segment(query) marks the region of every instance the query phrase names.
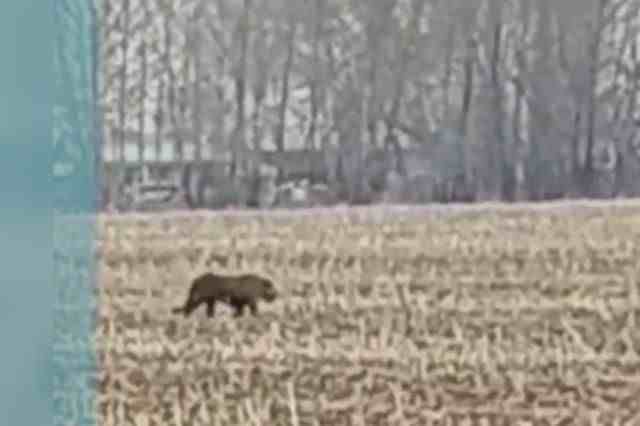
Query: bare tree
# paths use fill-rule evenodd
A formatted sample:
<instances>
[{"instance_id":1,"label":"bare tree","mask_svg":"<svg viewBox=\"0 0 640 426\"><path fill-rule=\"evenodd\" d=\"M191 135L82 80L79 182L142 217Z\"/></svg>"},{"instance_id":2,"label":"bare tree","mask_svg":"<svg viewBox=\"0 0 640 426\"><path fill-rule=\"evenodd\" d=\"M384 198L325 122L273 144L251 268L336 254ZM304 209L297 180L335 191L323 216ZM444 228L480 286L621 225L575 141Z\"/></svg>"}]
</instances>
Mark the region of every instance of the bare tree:
<instances>
[{"instance_id":1,"label":"bare tree","mask_svg":"<svg viewBox=\"0 0 640 426\"><path fill-rule=\"evenodd\" d=\"M125 159L126 129L127 111L127 98L128 66L129 42L130 38L129 34L130 22L130 0L123 0L122 4L122 8L119 16L122 41L120 46L122 54L122 63L120 67L120 88L118 108L119 138L119 160L124 163Z\"/></svg>"},{"instance_id":2,"label":"bare tree","mask_svg":"<svg viewBox=\"0 0 640 426\"><path fill-rule=\"evenodd\" d=\"M597 127L596 120L598 112L598 108L596 104L598 79L600 69L601 47L601 38L606 0L598 0L597 4L595 8L596 14L594 24L589 25L591 31L589 43L589 62L588 87L586 103L586 124L587 128L586 141L586 152L584 164L581 169L580 180L581 194L593 195L595 174L594 161L594 150Z\"/></svg>"},{"instance_id":3,"label":"bare tree","mask_svg":"<svg viewBox=\"0 0 640 426\"><path fill-rule=\"evenodd\" d=\"M138 157L141 167L145 162L146 134L146 104L148 100L148 93L147 89L148 83L148 50L146 32L148 28L151 16L150 14L148 0L141 0L141 12L140 23L142 34L139 44L138 49L140 68L140 78L138 92Z\"/></svg>"},{"instance_id":4,"label":"bare tree","mask_svg":"<svg viewBox=\"0 0 640 426\"><path fill-rule=\"evenodd\" d=\"M416 50L416 41L419 29L419 20L422 18L426 2L423 0L412 0L409 21L406 30L402 31L398 38L399 50L398 70L396 74L394 93L390 109L387 115L386 123L385 148L392 148L396 159L395 170L403 176L406 176L406 168L403 153L396 134L395 123L398 122L400 106L405 94L406 80L410 59L411 61L411 52Z\"/></svg>"},{"instance_id":5,"label":"bare tree","mask_svg":"<svg viewBox=\"0 0 640 426\"><path fill-rule=\"evenodd\" d=\"M316 148L317 123L321 96L321 83L322 76L320 56L321 47L324 31L323 32L326 6L326 0L315 0L313 3L313 8L310 14L310 26L312 30L312 50L311 73L309 84L310 90L310 117L309 128L305 145L309 148Z\"/></svg>"},{"instance_id":6,"label":"bare tree","mask_svg":"<svg viewBox=\"0 0 640 426\"><path fill-rule=\"evenodd\" d=\"M191 57L192 73L191 91L192 105L192 131L194 147L194 158L197 165L202 161L202 144L203 134L202 111L202 100L205 89L204 84L205 77L202 62L202 41L200 23L199 19L203 6L203 2L198 2L194 8L189 23L190 28L188 40L189 53Z\"/></svg>"},{"instance_id":7,"label":"bare tree","mask_svg":"<svg viewBox=\"0 0 640 426\"><path fill-rule=\"evenodd\" d=\"M313 0L300 3L215 0L211 2L118 2L103 1L104 18L102 95L105 100L105 126L111 121L121 160L128 127L138 129L138 152L144 158L147 109L153 108L157 159L165 132L172 135L177 160L185 159L183 142L194 139L196 164L202 159L204 139L214 150L231 154L230 173L240 187L247 184L239 175L253 174L265 155L249 156L249 149L262 152L272 135L276 149L284 153L295 139L311 151L322 145L331 182L341 180L344 185L343 197L352 201L375 199L370 189L380 190L384 180L372 180L371 161L383 164L384 171L422 168L441 186L433 190L445 200L458 199L452 180L486 197L505 200L554 198L563 196L630 195L636 192L637 152L638 54L637 0L539 0L429 1L407 0ZM197 177L199 189L220 184ZM195 173L219 178L222 168ZM609 163L600 154L613 150ZM134 82L135 98L128 96ZM478 181L481 185L474 190L470 183Z\"/></svg>"},{"instance_id":8,"label":"bare tree","mask_svg":"<svg viewBox=\"0 0 640 426\"><path fill-rule=\"evenodd\" d=\"M614 195L640 196L640 145L638 138L640 123L636 112L639 108L638 99L640 92L640 38L636 28L634 37L629 36L630 31L625 34L623 47L627 42L629 46L630 65L624 72L622 62L623 53L620 53L617 74L626 74L625 82L630 89L628 97L623 101L624 97L620 96L620 101L615 110L613 120L617 127L614 131L615 148L616 148ZM619 92L624 92L626 88L619 88Z\"/></svg>"},{"instance_id":9,"label":"bare tree","mask_svg":"<svg viewBox=\"0 0 640 426\"><path fill-rule=\"evenodd\" d=\"M164 46L163 59L165 66L165 71L167 74L167 85L164 87L167 93L167 113L173 133L174 141L174 154L177 160L183 160L184 152L182 137L181 133L177 131L177 102L178 92L176 71L173 64L175 43L173 33L175 12L172 3L164 1L161 3L163 19Z\"/></svg>"},{"instance_id":10,"label":"bare tree","mask_svg":"<svg viewBox=\"0 0 640 426\"><path fill-rule=\"evenodd\" d=\"M234 66L234 75L236 103L236 124L231 141L232 145L232 152L231 175L235 178L240 168L245 169L245 159L243 154L246 150L246 135L245 112L247 85L247 65L249 52L250 16L253 4L253 0L244 0L242 12L238 22L237 33L240 38L240 42L239 57Z\"/></svg>"},{"instance_id":11,"label":"bare tree","mask_svg":"<svg viewBox=\"0 0 640 426\"><path fill-rule=\"evenodd\" d=\"M154 136L155 148L155 156L156 160L160 160L162 151L162 139L165 126L165 103L166 83L167 77L165 72L159 72L157 78L158 82L156 88L155 102L156 106L153 117L155 132ZM159 40L155 40L154 47L157 53L162 56L160 42Z\"/></svg>"},{"instance_id":12,"label":"bare tree","mask_svg":"<svg viewBox=\"0 0 640 426\"><path fill-rule=\"evenodd\" d=\"M289 98L289 83L292 65L294 58L294 51L297 28L297 23L295 14L289 8L286 30L285 44L286 48L286 58L282 70L282 77L280 103L278 109L278 124L275 142L278 151L284 151L285 147L286 114Z\"/></svg>"}]
</instances>

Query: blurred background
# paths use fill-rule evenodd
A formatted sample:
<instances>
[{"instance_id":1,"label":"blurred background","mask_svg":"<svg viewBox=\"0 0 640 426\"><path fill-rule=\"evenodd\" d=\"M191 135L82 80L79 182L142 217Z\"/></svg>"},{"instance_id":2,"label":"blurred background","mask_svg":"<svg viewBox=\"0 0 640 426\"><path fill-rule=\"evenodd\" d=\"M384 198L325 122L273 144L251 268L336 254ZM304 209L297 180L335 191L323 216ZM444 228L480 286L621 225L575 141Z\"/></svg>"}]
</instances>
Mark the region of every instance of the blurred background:
<instances>
[{"instance_id":1,"label":"blurred background","mask_svg":"<svg viewBox=\"0 0 640 426\"><path fill-rule=\"evenodd\" d=\"M92 62L93 94L99 102L93 143L97 143L95 161L102 174L101 208L111 211L241 207L268 208L347 204L549 200L553 199L635 197L640 193L640 52L640 2L636 0L268 0L96 0L91 7L96 23L94 45L97 53ZM84 161L81 151L64 143L68 125L57 133L58 175L63 176L70 163ZM80 21L70 1L59 5L67 22ZM72 68L71 55L58 54L58 66ZM58 112L63 122L74 123L70 108Z\"/></svg>"}]
</instances>

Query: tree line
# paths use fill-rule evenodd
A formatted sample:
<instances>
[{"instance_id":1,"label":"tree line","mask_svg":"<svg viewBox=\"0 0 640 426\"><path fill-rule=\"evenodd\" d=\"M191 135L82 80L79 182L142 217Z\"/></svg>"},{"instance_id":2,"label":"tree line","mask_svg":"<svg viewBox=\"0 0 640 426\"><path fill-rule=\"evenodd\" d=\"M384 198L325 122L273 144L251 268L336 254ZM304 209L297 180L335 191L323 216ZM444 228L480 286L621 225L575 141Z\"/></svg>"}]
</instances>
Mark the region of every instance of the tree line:
<instances>
[{"instance_id":1,"label":"tree line","mask_svg":"<svg viewBox=\"0 0 640 426\"><path fill-rule=\"evenodd\" d=\"M640 80L640 2L634 0L310 0L306 1L260 0L97 0L96 12L99 31L99 100L105 136L122 160L128 135L135 135L139 159L159 154L163 143L171 140L176 160L185 158L186 147L191 143L195 165L213 151L230 153L229 167L223 172L230 181L257 173L254 154L263 150L287 151L293 149L337 153L332 171L347 199L353 200L377 187L419 188L426 182L448 188L449 199L463 192L465 199L538 200L559 197L595 197L638 196L640 192L640 145L638 99Z\"/></svg>"}]
</instances>

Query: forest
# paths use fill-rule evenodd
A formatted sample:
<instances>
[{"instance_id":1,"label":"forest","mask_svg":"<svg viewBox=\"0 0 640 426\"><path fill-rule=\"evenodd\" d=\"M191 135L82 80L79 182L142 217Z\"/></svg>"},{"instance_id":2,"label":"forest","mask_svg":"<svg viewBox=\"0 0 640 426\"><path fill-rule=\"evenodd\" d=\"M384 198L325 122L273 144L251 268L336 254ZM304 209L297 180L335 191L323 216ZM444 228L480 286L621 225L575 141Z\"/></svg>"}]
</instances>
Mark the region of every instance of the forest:
<instances>
[{"instance_id":1,"label":"forest","mask_svg":"<svg viewBox=\"0 0 640 426\"><path fill-rule=\"evenodd\" d=\"M96 32L95 89L100 128L92 142L100 145L95 152L108 153L109 170L104 180L112 195L128 180L126 171L146 165L159 170L162 160L182 171L183 188L194 205L215 204L212 198L244 193L235 204L249 204L266 191L265 156L281 160L267 163L277 168L273 181L280 186L290 176L306 175L312 185L324 185L335 198L350 203L496 200L517 201L574 198L635 197L640 193L640 115L637 108L640 91L640 3L636 0L375 0L239 1L222 0L97 0L93 5ZM74 9L63 6L63 15L73 21Z\"/></svg>"}]
</instances>

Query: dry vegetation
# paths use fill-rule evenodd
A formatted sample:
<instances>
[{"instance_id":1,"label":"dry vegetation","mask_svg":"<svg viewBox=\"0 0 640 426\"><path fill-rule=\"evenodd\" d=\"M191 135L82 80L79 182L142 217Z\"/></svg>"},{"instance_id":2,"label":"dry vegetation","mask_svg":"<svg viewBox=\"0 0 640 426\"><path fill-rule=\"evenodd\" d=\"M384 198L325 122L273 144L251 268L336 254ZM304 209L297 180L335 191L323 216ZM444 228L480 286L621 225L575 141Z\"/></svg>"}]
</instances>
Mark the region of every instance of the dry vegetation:
<instances>
[{"instance_id":1,"label":"dry vegetation","mask_svg":"<svg viewBox=\"0 0 640 426\"><path fill-rule=\"evenodd\" d=\"M640 424L640 204L625 205L497 208L493 207L353 210L288 213L259 213L102 217L99 253L100 281L98 351L101 373L98 399L101 425L391 425ZM261 304L259 317L234 320L229 309L220 306L215 319L207 320L204 306L188 319L169 314L171 308L183 302L191 278L206 270L225 272L253 271L272 276L283 296L273 304Z\"/></svg>"}]
</instances>

